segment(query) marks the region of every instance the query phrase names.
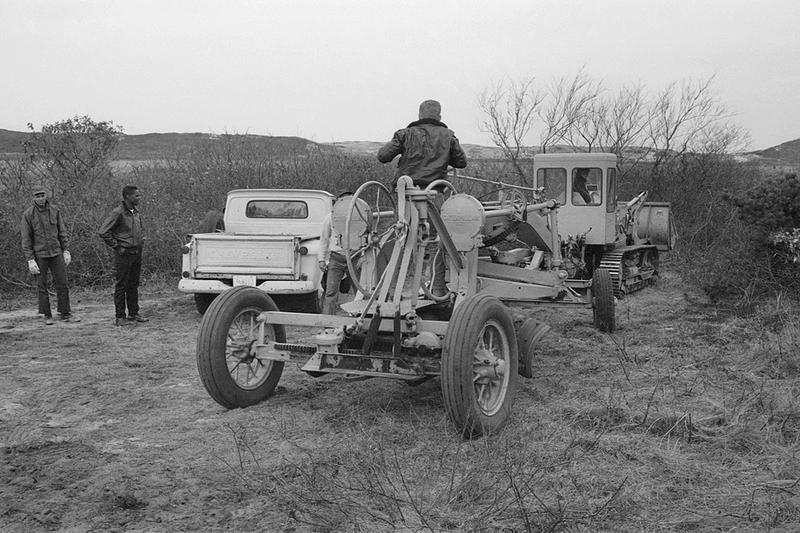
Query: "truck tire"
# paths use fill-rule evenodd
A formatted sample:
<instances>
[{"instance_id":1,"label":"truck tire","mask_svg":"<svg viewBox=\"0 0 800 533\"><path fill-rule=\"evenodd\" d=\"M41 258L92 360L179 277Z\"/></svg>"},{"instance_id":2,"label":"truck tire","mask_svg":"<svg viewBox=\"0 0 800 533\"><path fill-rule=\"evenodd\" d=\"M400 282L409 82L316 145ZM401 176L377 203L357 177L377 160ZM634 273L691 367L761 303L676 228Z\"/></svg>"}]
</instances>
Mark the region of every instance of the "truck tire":
<instances>
[{"instance_id":1,"label":"truck tire","mask_svg":"<svg viewBox=\"0 0 800 533\"><path fill-rule=\"evenodd\" d=\"M611 274L608 270L600 268L595 270L592 283L592 297L594 325L600 331L610 333L615 330L615 304L613 282Z\"/></svg>"},{"instance_id":2,"label":"truck tire","mask_svg":"<svg viewBox=\"0 0 800 533\"><path fill-rule=\"evenodd\" d=\"M219 210L209 210L205 215L198 227L197 233L206 233L225 232L225 227L223 217L223 212Z\"/></svg>"},{"instance_id":3,"label":"truck tire","mask_svg":"<svg viewBox=\"0 0 800 533\"><path fill-rule=\"evenodd\" d=\"M510 416L515 396L518 370L518 346L512 319L506 307L495 297L485 293L478 293L468 297L454 309L443 343L441 379L444 403L450 418L465 439L496 433L505 425Z\"/></svg>"},{"instance_id":4,"label":"truck tire","mask_svg":"<svg viewBox=\"0 0 800 533\"><path fill-rule=\"evenodd\" d=\"M195 305L197 310L201 315L205 314L205 313L211 304L216 298L219 295L215 294L203 293L195 293L194 295Z\"/></svg>"},{"instance_id":5,"label":"truck tire","mask_svg":"<svg viewBox=\"0 0 800 533\"><path fill-rule=\"evenodd\" d=\"M202 383L209 394L216 402L228 409L249 406L260 402L272 395L282 374L284 363L258 359L253 352L253 347L258 340L259 326L256 318L262 311L279 310L270 297L261 290L251 287L237 287L220 294L207 310L200 324L197 345L197 366ZM285 342L285 330L283 326L267 324L264 328L266 338L279 342Z\"/></svg>"}]
</instances>

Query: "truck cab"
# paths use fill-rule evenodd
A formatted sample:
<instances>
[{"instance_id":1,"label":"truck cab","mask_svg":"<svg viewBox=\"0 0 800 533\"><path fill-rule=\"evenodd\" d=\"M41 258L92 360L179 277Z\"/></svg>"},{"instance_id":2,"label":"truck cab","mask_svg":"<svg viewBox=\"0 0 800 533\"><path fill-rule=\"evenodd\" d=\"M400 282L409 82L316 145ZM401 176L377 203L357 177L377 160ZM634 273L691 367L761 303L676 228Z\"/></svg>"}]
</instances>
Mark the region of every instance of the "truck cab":
<instances>
[{"instance_id":1,"label":"truck cab","mask_svg":"<svg viewBox=\"0 0 800 533\"><path fill-rule=\"evenodd\" d=\"M564 237L585 233L586 245L603 245L613 243L618 239L616 226L617 206L616 196L617 160L615 154L603 153L569 153L567 154L538 154L534 156L535 187L544 188L543 199L554 199L560 204L559 213L559 231Z\"/></svg>"}]
</instances>

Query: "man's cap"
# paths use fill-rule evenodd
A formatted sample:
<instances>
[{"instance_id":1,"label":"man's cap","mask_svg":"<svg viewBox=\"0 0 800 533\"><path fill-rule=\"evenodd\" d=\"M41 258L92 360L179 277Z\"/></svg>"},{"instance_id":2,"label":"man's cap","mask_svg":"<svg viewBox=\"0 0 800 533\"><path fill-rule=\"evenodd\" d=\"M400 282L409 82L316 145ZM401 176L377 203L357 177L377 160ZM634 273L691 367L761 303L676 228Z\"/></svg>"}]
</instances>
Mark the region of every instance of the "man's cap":
<instances>
[{"instance_id":1,"label":"man's cap","mask_svg":"<svg viewBox=\"0 0 800 533\"><path fill-rule=\"evenodd\" d=\"M441 105L438 101L434 100L425 100L420 104L419 109L419 119L433 119L439 121L441 120Z\"/></svg>"}]
</instances>

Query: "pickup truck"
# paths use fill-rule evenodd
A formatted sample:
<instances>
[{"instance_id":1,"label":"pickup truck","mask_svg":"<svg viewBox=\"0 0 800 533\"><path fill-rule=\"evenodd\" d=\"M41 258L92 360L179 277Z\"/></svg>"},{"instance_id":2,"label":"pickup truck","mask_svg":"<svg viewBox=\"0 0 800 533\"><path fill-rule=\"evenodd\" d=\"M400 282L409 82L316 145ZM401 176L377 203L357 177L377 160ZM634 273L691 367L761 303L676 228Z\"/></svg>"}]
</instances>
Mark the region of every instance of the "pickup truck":
<instances>
[{"instance_id":1,"label":"pickup truck","mask_svg":"<svg viewBox=\"0 0 800 533\"><path fill-rule=\"evenodd\" d=\"M179 291L194 294L197 310L203 314L217 295L230 288L243 285L256 287L283 301L292 301L293 305L306 312L320 312L320 283L322 275L317 260L322 222L332 210L333 196L326 191L299 189L241 189L228 192L222 223L215 232L190 235L182 250L182 270Z\"/></svg>"}]
</instances>

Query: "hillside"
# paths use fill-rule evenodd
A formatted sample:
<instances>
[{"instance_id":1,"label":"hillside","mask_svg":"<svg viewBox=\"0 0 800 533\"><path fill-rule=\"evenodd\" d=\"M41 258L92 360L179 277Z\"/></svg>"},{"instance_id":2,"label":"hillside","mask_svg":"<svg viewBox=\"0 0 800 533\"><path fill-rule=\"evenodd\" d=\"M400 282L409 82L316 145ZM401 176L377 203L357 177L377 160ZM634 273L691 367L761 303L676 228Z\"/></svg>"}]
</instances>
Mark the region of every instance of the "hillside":
<instances>
[{"instance_id":1,"label":"hillside","mask_svg":"<svg viewBox=\"0 0 800 533\"><path fill-rule=\"evenodd\" d=\"M800 168L800 138L795 140L786 142L779 145L762 150L752 152L748 153L757 157L763 165L786 166L790 166L796 170Z\"/></svg>"},{"instance_id":2,"label":"hillside","mask_svg":"<svg viewBox=\"0 0 800 533\"><path fill-rule=\"evenodd\" d=\"M368 141L339 141L339 142L326 143L345 153L356 155L361 155L374 157L384 142ZM462 145L469 159L500 159L503 157L500 148L469 144Z\"/></svg>"},{"instance_id":3,"label":"hillside","mask_svg":"<svg viewBox=\"0 0 800 533\"><path fill-rule=\"evenodd\" d=\"M122 135L116 159L128 161L162 159L187 153L204 145L235 139L239 142L246 142L263 149L268 149L278 153L301 153L311 149L334 150L349 154L373 157L384 142L374 141L340 141L329 143L318 143L299 137L292 137L253 135L222 135L199 133L150 133L138 135ZM786 169L800 169L800 138L765 149L738 154L741 159L757 162L763 166ZM22 153L24 141L31 133L0 129L0 155L13 155ZM463 144L464 149L470 159L502 159L502 152L498 147L470 144ZM571 151L566 147L555 146L552 151Z\"/></svg>"},{"instance_id":4,"label":"hillside","mask_svg":"<svg viewBox=\"0 0 800 533\"><path fill-rule=\"evenodd\" d=\"M198 133L149 133L138 135L122 135L117 152L117 159L130 161L141 160L163 159L180 155L209 144L225 142L234 139L239 143L245 142L263 149L267 148L277 153L296 153L314 149L331 150L332 148L298 137L267 136L255 135L222 135ZM23 143L31 133L0 129L0 155L15 155L23 152Z\"/></svg>"}]
</instances>

